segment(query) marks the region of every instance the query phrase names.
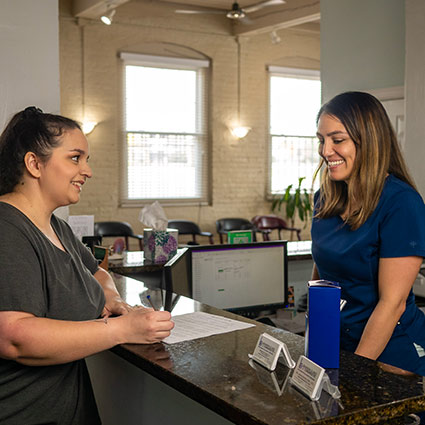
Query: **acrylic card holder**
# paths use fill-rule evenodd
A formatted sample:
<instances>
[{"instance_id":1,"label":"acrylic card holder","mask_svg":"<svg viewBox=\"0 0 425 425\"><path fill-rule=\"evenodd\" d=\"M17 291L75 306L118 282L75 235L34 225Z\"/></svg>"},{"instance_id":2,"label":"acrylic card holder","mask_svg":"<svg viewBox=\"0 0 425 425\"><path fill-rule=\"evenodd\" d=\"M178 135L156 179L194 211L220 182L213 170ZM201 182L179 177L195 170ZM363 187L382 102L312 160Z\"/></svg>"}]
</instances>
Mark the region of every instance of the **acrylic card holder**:
<instances>
[{"instance_id":1,"label":"acrylic card holder","mask_svg":"<svg viewBox=\"0 0 425 425\"><path fill-rule=\"evenodd\" d=\"M278 360L282 358L284 364L291 369L295 367L295 363L291 356L285 343L265 333L262 333L259 338L253 354L248 354L249 358L255 361L269 370L275 370Z\"/></svg>"},{"instance_id":2,"label":"acrylic card holder","mask_svg":"<svg viewBox=\"0 0 425 425\"><path fill-rule=\"evenodd\" d=\"M326 373L325 369L304 356L300 356L291 378L291 384L312 400L319 400L321 395L322 390L324 390L334 398L337 399L341 397L340 391L337 386L331 384L329 377Z\"/></svg>"}]
</instances>

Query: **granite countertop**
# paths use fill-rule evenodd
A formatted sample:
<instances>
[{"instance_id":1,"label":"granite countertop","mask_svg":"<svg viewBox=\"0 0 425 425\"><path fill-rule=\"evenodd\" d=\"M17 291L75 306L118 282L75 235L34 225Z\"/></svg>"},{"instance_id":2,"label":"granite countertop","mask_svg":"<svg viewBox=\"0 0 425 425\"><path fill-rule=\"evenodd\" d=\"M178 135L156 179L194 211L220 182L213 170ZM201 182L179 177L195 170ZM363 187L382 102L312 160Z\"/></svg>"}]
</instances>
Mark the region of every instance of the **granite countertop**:
<instances>
[{"instance_id":1,"label":"granite countertop","mask_svg":"<svg viewBox=\"0 0 425 425\"><path fill-rule=\"evenodd\" d=\"M124 251L122 255L122 259L113 260L108 262L108 268L110 271L124 275L137 273L142 271L145 272L154 272L160 270L164 267L164 263L156 264L144 259L144 251Z\"/></svg>"},{"instance_id":2,"label":"granite countertop","mask_svg":"<svg viewBox=\"0 0 425 425\"><path fill-rule=\"evenodd\" d=\"M289 384L288 377L291 370L280 364L275 372L270 372L258 365L250 365L247 353L252 353L260 334L265 332L285 342L294 360L304 353L304 338L300 336L241 317L162 290L148 288L142 282L114 275L119 291L130 304L146 304L146 295L150 294L154 305L164 307L175 315L198 311L202 311L257 324L248 329L170 345L162 343L151 345L125 345L114 347L113 352L189 397L235 423L244 425L257 424L279 425L286 424L344 424L403 423L398 417L417 411L425 410L424 382L422 377L403 377L383 371L375 362L347 352L341 352L340 369L328 370L331 381L340 387L341 400L332 399L325 391L318 402L311 402Z\"/></svg>"},{"instance_id":3,"label":"granite countertop","mask_svg":"<svg viewBox=\"0 0 425 425\"><path fill-rule=\"evenodd\" d=\"M155 264L144 259L144 251L125 251L120 259L109 261L108 266L109 270L115 273L125 275L129 275L141 272L155 272L162 269L164 267L164 263L159 264ZM311 241L294 241L292 242L288 242L288 261L304 260L312 258L311 253ZM181 252L183 249L179 247L178 252Z\"/></svg>"}]
</instances>

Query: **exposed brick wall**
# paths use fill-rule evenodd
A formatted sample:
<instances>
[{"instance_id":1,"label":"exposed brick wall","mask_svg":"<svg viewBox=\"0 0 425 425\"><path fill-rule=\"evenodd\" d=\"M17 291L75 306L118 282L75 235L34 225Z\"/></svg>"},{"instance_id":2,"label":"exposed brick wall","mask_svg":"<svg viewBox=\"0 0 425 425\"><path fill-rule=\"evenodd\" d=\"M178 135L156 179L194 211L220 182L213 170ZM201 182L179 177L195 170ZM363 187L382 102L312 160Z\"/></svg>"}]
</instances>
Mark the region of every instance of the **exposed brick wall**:
<instances>
[{"instance_id":1,"label":"exposed brick wall","mask_svg":"<svg viewBox=\"0 0 425 425\"><path fill-rule=\"evenodd\" d=\"M272 65L319 69L319 33L290 29L277 31L282 41L278 44L271 44L270 33L241 37L241 120L253 129L243 141L233 139L227 127L237 116L237 42L230 34L230 22L220 17L175 15L172 11L157 7L151 3L130 2L118 9L113 26L108 27L96 21L75 21L62 8L60 20L60 42L61 110L64 115L81 120L85 109L86 116L100 122L89 138L94 177L85 186L79 204L70 207L70 214L95 214L95 220L120 220L130 222L136 232L141 234L143 227L138 220L140 207L124 208L119 206L121 173L122 119L122 70L118 52L123 51L137 52L148 42L165 42L188 47L202 53L212 59L211 104L211 146L212 206L165 206L168 218L194 220L204 230L215 232L215 220L222 217L243 217L249 219L258 214L270 213L270 203L265 200L268 153L267 123L268 115L268 84L266 66ZM303 238L309 239L309 225L303 232Z\"/></svg>"}]
</instances>

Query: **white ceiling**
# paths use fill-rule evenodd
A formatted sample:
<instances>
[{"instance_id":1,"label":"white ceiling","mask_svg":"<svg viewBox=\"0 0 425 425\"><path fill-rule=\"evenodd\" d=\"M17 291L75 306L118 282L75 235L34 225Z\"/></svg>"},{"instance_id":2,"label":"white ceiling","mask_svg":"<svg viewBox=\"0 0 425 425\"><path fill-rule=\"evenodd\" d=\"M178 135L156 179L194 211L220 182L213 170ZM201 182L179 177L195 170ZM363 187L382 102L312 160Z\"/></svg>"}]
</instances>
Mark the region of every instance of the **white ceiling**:
<instances>
[{"instance_id":1,"label":"white ceiling","mask_svg":"<svg viewBox=\"0 0 425 425\"><path fill-rule=\"evenodd\" d=\"M320 0L286 0L285 4L264 7L259 10L248 14L248 18L243 23L235 22L233 29L235 35L240 35L257 33L291 27L302 24L309 23L314 23L319 31L320 11ZM81 17L91 19L97 19L105 12L107 8L112 6L118 9L122 5L129 2L134 1L141 3L162 5L171 9L186 9L223 11L223 20L228 19L225 12L231 9L233 0L176 0L172 1L166 0L72 0L73 14L77 17ZM242 8L254 5L263 1L249 0L238 0L239 6ZM184 15L195 19L199 15L196 14L192 15Z\"/></svg>"}]
</instances>

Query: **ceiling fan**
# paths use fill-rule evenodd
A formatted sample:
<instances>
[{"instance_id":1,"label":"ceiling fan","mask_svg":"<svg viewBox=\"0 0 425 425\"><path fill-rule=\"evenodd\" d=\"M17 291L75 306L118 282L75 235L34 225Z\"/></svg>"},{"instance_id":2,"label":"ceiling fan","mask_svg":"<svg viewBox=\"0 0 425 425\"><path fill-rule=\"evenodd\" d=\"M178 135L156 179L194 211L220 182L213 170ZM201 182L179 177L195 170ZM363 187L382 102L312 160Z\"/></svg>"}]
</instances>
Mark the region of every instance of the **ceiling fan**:
<instances>
[{"instance_id":1,"label":"ceiling fan","mask_svg":"<svg viewBox=\"0 0 425 425\"><path fill-rule=\"evenodd\" d=\"M242 9L236 1L232 4L232 8L230 10L218 9L209 9L211 10L203 9L204 10L198 9L179 9L175 10L175 13L186 14L225 14L226 17L232 19L237 20L245 18L246 14L257 11L265 7L275 5L281 5L287 2L284 0L266 0L243 8Z\"/></svg>"}]
</instances>

